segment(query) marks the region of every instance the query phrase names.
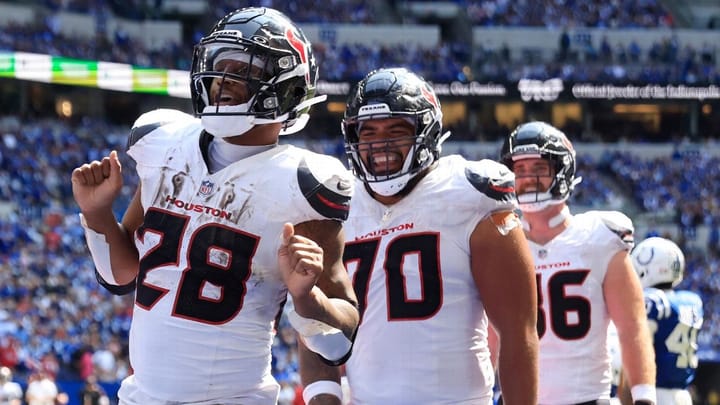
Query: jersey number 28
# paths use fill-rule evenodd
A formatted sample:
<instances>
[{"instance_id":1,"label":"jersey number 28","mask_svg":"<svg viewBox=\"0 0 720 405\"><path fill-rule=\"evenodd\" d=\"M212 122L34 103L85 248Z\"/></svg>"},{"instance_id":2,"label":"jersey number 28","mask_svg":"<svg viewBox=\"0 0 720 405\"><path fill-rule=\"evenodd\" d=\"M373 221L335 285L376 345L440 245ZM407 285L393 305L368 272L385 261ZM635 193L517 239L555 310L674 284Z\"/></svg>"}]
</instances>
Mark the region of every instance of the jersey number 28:
<instances>
[{"instance_id":1,"label":"jersey number 28","mask_svg":"<svg viewBox=\"0 0 720 405\"><path fill-rule=\"evenodd\" d=\"M241 309L246 291L246 282L251 272L250 264L258 242L258 238L218 224L209 224L199 227L190 235L187 249L183 252L180 247L184 237L189 217L150 208L145 216L144 223L138 230L138 237L147 239L152 234L160 241L141 258L137 285L136 302L141 308L150 309L171 290L146 282L148 273L163 266L179 266L181 253L185 253L187 266L182 275L177 290L172 315L204 323L221 324L232 320ZM218 299L205 297L202 293L208 282L221 290ZM214 256L225 260L212 260Z\"/></svg>"}]
</instances>

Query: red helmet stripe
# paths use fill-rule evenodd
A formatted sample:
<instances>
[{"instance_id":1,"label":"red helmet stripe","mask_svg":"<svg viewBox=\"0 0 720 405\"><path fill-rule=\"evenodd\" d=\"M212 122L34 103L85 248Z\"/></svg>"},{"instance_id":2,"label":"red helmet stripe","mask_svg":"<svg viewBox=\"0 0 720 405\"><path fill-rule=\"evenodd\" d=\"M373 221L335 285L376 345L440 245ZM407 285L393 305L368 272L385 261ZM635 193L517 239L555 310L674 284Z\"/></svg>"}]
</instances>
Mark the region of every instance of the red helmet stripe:
<instances>
[{"instance_id":1,"label":"red helmet stripe","mask_svg":"<svg viewBox=\"0 0 720 405\"><path fill-rule=\"evenodd\" d=\"M439 104L434 94L430 91L424 87L421 87L421 91L423 95L435 108L439 108Z\"/></svg>"},{"instance_id":2,"label":"red helmet stripe","mask_svg":"<svg viewBox=\"0 0 720 405\"><path fill-rule=\"evenodd\" d=\"M306 44L300 39L296 35L292 29L288 28L285 32L285 35L287 39L289 44L295 49L300 56L301 63L308 64L308 53L306 48ZM310 72L308 68L308 71L305 75L306 82L309 86L310 82Z\"/></svg>"}]
</instances>

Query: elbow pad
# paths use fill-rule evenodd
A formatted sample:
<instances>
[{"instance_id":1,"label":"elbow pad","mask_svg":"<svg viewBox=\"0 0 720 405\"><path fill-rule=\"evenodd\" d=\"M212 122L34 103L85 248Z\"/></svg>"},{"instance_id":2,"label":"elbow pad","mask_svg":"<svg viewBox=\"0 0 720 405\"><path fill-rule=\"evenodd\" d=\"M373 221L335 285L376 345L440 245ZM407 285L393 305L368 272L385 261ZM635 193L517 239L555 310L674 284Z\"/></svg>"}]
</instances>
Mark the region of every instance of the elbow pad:
<instances>
[{"instance_id":1,"label":"elbow pad","mask_svg":"<svg viewBox=\"0 0 720 405\"><path fill-rule=\"evenodd\" d=\"M351 340L347 338L341 330L318 320L314 319L305 318L297 314L295 310L291 310L288 314L288 319L290 323L299 334L303 342L307 348L321 356L325 361L334 366L342 364L349 358L352 346Z\"/></svg>"}]
</instances>

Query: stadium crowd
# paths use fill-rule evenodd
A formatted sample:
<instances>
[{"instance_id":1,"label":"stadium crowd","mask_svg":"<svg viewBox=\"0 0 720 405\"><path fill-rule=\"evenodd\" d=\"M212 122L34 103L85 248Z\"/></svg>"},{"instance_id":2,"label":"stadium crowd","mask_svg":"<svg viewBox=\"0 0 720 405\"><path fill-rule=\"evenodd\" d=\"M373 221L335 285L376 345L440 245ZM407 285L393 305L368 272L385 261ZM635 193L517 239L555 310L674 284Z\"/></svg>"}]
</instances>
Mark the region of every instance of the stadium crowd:
<instances>
[{"instance_id":1,"label":"stadium crowd","mask_svg":"<svg viewBox=\"0 0 720 405\"><path fill-rule=\"evenodd\" d=\"M576 26L619 28L643 28L673 26L673 15L657 0L634 0L618 2L605 2L597 0L582 2L572 0L529 2L513 2L506 0L450 0L466 10L473 24L488 26L545 26L549 27ZM222 0L211 3L212 19L218 19L234 9L249 6L263 6L275 8L292 16L299 22L325 23L336 22L373 23L378 21L367 2L358 0L342 1L322 1L316 0L282 1L267 0L261 1L240 1ZM34 3L43 5L53 10L65 10L83 13L112 13L125 18L140 20L161 18L159 11L162 7L164 0L35 0ZM398 3L392 1L387 3L392 7Z\"/></svg>"},{"instance_id":2,"label":"stadium crowd","mask_svg":"<svg viewBox=\"0 0 720 405\"><path fill-rule=\"evenodd\" d=\"M635 81L653 84L676 83L720 83L720 74L715 57L715 44L680 43L673 34L643 50L632 37L625 43L610 43L605 37L597 50L591 43L562 45L559 40L557 54L552 57L539 58L524 54L514 55L504 46L494 49L476 43L471 50L467 44L444 42L431 47L351 43L315 43L315 52L324 80L357 82L370 68L402 64L412 60L410 67L432 81L516 81L522 78L544 80L557 77L570 81L601 81L607 83ZM112 61L146 67L189 69L191 56L186 50L191 48L188 43L174 42L165 44L161 50L150 49L121 30L105 35L107 15L127 16L123 10L136 10L129 17L140 19L155 18L156 9L131 4L151 2L119 2L108 0L62 2L46 0L47 11L33 24L8 23L0 34L0 50L35 52L81 59ZM475 25L491 25L565 27L599 27L602 21L610 21L607 25L618 28L661 27L672 26L672 18L655 0L619 2L543 2L514 3L505 1L467 2L468 12ZM321 3L315 0L289 2L266 1L264 5L278 7L302 23L336 23L348 21L371 24L377 21L365 2L358 1ZM55 10L89 13L97 19L97 35L93 38L68 37L59 31ZM210 16L214 19L233 9L253 2L213 2ZM210 26L201 21L187 41L194 43ZM579 49L568 53L566 45Z\"/></svg>"}]
</instances>

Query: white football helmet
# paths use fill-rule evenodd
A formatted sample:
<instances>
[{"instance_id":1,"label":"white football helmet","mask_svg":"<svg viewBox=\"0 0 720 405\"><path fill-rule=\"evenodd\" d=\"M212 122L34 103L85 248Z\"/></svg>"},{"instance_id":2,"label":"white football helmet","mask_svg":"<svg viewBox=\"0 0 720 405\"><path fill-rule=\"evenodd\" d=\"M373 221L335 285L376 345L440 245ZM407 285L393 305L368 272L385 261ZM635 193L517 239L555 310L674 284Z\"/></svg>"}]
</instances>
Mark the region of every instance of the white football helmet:
<instances>
[{"instance_id":1,"label":"white football helmet","mask_svg":"<svg viewBox=\"0 0 720 405\"><path fill-rule=\"evenodd\" d=\"M652 287L657 285L670 283L674 287L682 281L684 275L685 265L685 260L684 255L679 247L673 242L667 239L659 237L650 237L635 246L631 253L632 262L636 272L639 276L643 287Z\"/></svg>"}]
</instances>

